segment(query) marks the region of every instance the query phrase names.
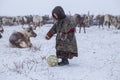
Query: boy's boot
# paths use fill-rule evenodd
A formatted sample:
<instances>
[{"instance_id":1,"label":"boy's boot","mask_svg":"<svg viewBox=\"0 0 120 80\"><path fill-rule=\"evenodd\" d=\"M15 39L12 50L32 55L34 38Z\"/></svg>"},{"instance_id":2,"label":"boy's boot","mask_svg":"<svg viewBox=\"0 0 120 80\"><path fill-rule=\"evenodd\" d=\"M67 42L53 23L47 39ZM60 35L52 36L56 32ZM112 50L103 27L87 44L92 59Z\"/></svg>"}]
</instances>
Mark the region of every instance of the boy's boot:
<instances>
[{"instance_id":1,"label":"boy's boot","mask_svg":"<svg viewBox=\"0 0 120 80\"><path fill-rule=\"evenodd\" d=\"M62 61L57 64L60 66L68 65L69 63L69 62L67 58L62 58Z\"/></svg>"}]
</instances>

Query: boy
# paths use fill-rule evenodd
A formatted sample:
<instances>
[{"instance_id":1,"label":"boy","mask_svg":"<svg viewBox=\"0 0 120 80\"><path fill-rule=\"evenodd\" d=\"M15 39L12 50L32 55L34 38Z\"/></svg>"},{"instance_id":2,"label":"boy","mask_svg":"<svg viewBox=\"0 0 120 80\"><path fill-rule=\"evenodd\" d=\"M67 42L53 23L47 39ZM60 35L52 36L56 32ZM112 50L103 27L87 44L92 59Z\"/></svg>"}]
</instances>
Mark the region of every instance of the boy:
<instances>
[{"instance_id":1,"label":"boy","mask_svg":"<svg viewBox=\"0 0 120 80\"><path fill-rule=\"evenodd\" d=\"M72 59L74 56L78 57L77 46L75 35L75 29L73 25L72 26L71 22L67 16L66 16L64 11L62 7L61 6L57 6L53 9L52 14L53 18L57 20L57 21L48 32L46 36L47 41L48 40L55 34L57 34L56 37L56 53L57 57L62 59L61 62L58 63L58 65L63 66L69 64L69 63L68 59Z\"/></svg>"}]
</instances>

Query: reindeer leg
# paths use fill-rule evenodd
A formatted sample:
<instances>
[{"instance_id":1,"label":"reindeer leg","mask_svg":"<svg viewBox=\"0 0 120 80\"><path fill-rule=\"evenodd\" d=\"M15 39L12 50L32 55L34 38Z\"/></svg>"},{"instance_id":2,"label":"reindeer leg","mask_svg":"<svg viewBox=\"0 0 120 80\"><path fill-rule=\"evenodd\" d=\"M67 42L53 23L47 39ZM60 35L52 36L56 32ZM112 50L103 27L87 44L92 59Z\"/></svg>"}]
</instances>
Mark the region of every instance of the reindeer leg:
<instances>
[{"instance_id":1,"label":"reindeer leg","mask_svg":"<svg viewBox=\"0 0 120 80\"><path fill-rule=\"evenodd\" d=\"M99 30L100 28L100 24L98 24Z\"/></svg>"},{"instance_id":2,"label":"reindeer leg","mask_svg":"<svg viewBox=\"0 0 120 80\"><path fill-rule=\"evenodd\" d=\"M109 21L108 23L108 27L110 28L110 24L111 25Z\"/></svg>"},{"instance_id":3,"label":"reindeer leg","mask_svg":"<svg viewBox=\"0 0 120 80\"><path fill-rule=\"evenodd\" d=\"M19 45L21 46L19 47L25 48L29 47L28 46L23 40Z\"/></svg>"},{"instance_id":4,"label":"reindeer leg","mask_svg":"<svg viewBox=\"0 0 120 80\"><path fill-rule=\"evenodd\" d=\"M2 38L2 35L0 33L0 38Z\"/></svg>"},{"instance_id":5,"label":"reindeer leg","mask_svg":"<svg viewBox=\"0 0 120 80\"><path fill-rule=\"evenodd\" d=\"M86 33L85 26L82 28L84 29L84 33Z\"/></svg>"},{"instance_id":6,"label":"reindeer leg","mask_svg":"<svg viewBox=\"0 0 120 80\"><path fill-rule=\"evenodd\" d=\"M81 25L79 28L79 33L81 33Z\"/></svg>"},{"instance_id":7,"label":"reindeer leg","mask_svg":"<svg viewBox=\"0 0 120 80\"><path fill-rule=\"evenodd\" d=\"M104 29L103 24L102 25L102 29Z\"/></svg>"}]
</instances>

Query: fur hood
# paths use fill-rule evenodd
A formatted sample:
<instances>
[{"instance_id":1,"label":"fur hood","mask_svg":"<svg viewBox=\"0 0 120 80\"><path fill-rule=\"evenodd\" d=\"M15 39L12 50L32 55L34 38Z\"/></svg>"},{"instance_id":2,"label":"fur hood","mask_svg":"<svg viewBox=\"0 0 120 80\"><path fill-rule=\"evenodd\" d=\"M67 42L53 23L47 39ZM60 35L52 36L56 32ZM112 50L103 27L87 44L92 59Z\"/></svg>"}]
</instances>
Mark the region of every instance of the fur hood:
<instances>
[{"instance_id":1,"label":"fur hood","mask_svg":"<svg viewBox=\"0 0 120 80\"><path fill-rule=\"evenodd\" d=\"M58 20L60 20L65 18L66 16L64 11L62 7L61 6L57 6L53 9L52 14L53 18L55 18L56 19L54 15L53 16L54 12L58 17L57 21Z\"/></svg>"}]
</instances>

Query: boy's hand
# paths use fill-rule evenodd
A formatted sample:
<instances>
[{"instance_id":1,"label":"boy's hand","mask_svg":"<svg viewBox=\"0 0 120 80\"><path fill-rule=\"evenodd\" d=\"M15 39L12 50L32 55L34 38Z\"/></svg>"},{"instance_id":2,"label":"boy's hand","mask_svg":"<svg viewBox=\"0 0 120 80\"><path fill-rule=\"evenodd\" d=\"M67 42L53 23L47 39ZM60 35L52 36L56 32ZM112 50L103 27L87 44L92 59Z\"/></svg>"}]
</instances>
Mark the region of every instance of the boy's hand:
<instances>
[{"instance_id":1,"label":"boy's hand","mask_svg":"<svg viewBox=\"0 0 120 80\"><path fill-rule=\"evenodd\" d=\"M47 34L45 38L47 40L49 40L50 38Z\"/></svg>"}]
</instances>

